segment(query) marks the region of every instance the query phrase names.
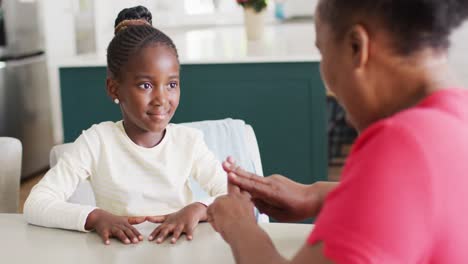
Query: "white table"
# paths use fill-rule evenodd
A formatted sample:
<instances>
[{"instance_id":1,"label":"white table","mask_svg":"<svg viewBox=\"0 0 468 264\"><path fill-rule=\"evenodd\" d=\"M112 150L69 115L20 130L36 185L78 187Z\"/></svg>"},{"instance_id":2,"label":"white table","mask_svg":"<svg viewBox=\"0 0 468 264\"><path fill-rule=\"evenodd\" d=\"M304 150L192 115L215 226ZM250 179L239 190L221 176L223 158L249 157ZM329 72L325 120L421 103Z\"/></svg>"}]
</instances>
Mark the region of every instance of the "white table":
<instances>
[{"instance_id":1,"label":"white table","mask_svg":"<svg viewBox=\"0 0 468 264\"><path fill-rule=\"evenodd\" d=\"M111 240L111 245L105 246L96 233L86 233L64 230L52 229L28 225L21 214L0 214L0 233L2 237L0 241L0 263L25 263L29 264L42 263L57 263L64 264L78 263L82 264L103 263L137 263L141 264L148 263L219 263L226 264L235 262L229 247L207 222L199 225L195 232L193 241L187 241L184 236L175 244L171 244L167 241L162 244L157 244L147 241L147 237L154 228L154 224L146 223L136 226L145 237L145 241L138 244L125 245L116 240ZM290 258L297 252L304 243L313 226L304 224L290 224L271 223L260 225L269 235L277 248L283 256Z\"/></svg>"}]
</instances>

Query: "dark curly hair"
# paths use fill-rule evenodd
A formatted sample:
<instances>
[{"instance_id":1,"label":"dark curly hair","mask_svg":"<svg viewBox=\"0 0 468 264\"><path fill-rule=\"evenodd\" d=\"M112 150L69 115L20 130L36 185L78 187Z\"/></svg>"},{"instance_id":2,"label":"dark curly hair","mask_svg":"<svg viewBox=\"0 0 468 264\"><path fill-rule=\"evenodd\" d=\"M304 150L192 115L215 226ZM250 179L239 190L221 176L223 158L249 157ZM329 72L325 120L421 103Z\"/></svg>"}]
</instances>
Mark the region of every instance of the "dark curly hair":
<instances>
[{"instance_id":1,"label":"dark curly hair","mask_svg":"<svg viewBox=\"0 0 468 264\"><path fill-rule=\"evenodd\" d=\"M150 44L157 45L163 45L169 47L174 53L177 59L178 57L177 48L171 39L161 31L152 26L152 15L146 7L140 6L123 9L118 15L115 21L116 32L107 49L107 62L108 72L115 78L119 78L121 75L122 68L128 61L130 56L137 53L140 50Z\"/></svg>"},{"instance_id":2,"label":"dark curly hair","mask_svg":"<svg viewBox=\"0 0 468 264\"><path fill-rule=\"evenodd\" d=\"M395 41L394 45L396 51L404 55L408 55L422 48L428 47L446 50L450 44L449 38L452 31L460 25L468 15L468 0L321 0L318 7L318 11L320 18L332 26L338 38L343 35L353 23L363 22L362 20L366 18L371 18L370 22L377 23L390 33Z\"/></svg>"}]
</instances>

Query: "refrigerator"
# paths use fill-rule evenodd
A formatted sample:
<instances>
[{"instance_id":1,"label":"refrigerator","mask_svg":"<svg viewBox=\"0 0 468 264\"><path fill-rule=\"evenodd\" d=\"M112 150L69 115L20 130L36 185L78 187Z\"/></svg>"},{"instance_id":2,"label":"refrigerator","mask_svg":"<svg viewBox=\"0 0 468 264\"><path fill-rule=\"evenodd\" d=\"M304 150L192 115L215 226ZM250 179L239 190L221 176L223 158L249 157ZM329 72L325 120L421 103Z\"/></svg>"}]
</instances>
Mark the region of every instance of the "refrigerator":
<instances>
[{"instance_id":1,"label":"refrigerator","mask_svg":"<svg viewBox=\"0 0 468 264\"><path fill-rule=\"evenodd\" d=\"M46 57L44 52L43 37L41 32L39 2L35 0L5 0L0 2L0 137L7 136L19 139L23 144L22 179L32 176L48 167L49 152L54 143L51 104L51 94L48 82L48 77ZM0 150L0 155L6 154Z\"/></svg>"}]
</instances>

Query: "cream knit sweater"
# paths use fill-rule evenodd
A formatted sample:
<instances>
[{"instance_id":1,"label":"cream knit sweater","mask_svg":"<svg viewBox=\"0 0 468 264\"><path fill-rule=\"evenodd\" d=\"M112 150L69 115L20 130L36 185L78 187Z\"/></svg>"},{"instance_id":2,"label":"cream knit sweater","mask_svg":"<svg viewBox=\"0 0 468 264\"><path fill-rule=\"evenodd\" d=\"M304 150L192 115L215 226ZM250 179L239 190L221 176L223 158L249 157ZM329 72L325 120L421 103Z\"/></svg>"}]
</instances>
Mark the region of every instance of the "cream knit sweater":
<instances>
[{"instance_id":1,"label":"cream knit sweater","mask_svg":"<svg viewBox=\"0 0 468 264\"><path fill-rule=\"evenodd\" d=\"M190 175L213 197L227 193L227 179L220 163L208 149L203 139L203 134L195 129L179 125L169 124L162 142L152 148L144 148L134 143L125 132L122 121L117 122L103 122L88 129L74 142L73 149L63 155L55 167L51 168L44 177L32 190L25 204L24 211L26 220L32 224L50 227L85 231L84 227L88 214L96 207L67 203L68 198L72 195L80 181L89 179L95 195L97 207L112 213L124 216L140 216L168 214L179 210L189 204L195 202L188 180ZM200 202L209 205L214 198Z\"/></svg>"}]
</instances>

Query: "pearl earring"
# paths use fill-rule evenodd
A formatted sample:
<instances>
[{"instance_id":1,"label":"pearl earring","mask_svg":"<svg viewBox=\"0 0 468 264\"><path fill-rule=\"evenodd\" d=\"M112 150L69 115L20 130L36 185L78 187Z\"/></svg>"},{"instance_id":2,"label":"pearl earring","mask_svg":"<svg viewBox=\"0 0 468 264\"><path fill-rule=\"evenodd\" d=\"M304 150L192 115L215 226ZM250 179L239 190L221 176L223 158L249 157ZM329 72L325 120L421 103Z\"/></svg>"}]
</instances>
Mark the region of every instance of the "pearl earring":
<instances>
[{"instance_id":1,"label":"pearl earring","mask_svg":"<svg viewBox=\"0 0 468 264\"><path fill-rule=\"evenodd\" d=\"M115 104L119 104L120 102L118 98L115 98L114 101Z\"/></svg>"}]
</instances>

